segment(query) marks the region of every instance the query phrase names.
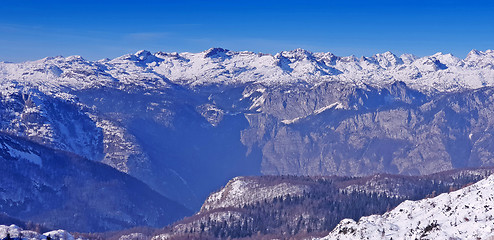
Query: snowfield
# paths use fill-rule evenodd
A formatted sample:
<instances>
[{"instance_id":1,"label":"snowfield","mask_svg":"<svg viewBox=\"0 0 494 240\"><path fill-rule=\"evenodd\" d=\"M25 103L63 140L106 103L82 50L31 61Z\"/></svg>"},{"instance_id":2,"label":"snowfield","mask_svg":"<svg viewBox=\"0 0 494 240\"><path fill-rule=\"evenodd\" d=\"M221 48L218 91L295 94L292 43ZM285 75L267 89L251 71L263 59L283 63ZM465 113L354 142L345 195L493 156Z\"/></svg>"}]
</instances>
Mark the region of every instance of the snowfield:
<instances>
[{"instance_id":1,"label":"snowfield","mask_svg":"<svg viewBox=\"0 0 494 240\"><path fill-rule=\"evenodd\" d=\"M477 183L456 191L449 193L445 193L433 198L425 199L418 201L406 201L399 205L393 210L382 215L374 215L366 217L362 217L358 222L350 219L342 220L338 226L324 239L338 240L351 239L494 239L494 174L488 178L480 181Z\"/></svg>"}]
</instances>

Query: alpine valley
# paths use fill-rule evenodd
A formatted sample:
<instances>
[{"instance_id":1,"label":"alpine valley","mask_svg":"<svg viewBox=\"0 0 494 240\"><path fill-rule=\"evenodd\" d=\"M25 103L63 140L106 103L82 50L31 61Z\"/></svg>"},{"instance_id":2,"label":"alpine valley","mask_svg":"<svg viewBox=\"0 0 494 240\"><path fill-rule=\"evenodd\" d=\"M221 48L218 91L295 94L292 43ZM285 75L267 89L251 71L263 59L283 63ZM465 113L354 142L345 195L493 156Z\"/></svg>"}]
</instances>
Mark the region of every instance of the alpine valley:
<instances>
[{"instance_id":1,"label":"alpine valley","mask_svg":"<svg viewBox=\"0 0 494 240\"><path fill-rule=\"evenodd\" d=\"M471 51L464 60L442 52L421 58L410 54L397 56L389 52L368 57L341 57L328 53L314 53L301 49L281 52L275 55L249 52L235 52L220 48L213 48L199 53L173 53L141 51L116 58L88 61L79 56L53 57L22 63L0 63L0 206L0 211L22 222L35 222L51 229L62 228L72 232L103 232L145 226L165 229L121 233L129 239L206 238L293 236L300 238L325 236L336 226L329 239L345 239L365 231L379 230L379 237L393 235L393 239L426 236L447 236L463 238L490 236L486 227L466 235L442 235L434 232L455 220L444 216L431 223L419 220L417 211L429 212L440 211L436 206L450 205L449 215L458 217L455 223L469 228L473 214L487 225L492 211L474 213L451 201L479 201L483 210L492 178L481 180L491 175L494 164L494 51ZM459 189L460 191L415 203L402 201L422 199ZM410 224L396 227L391 223L411 217ZM350 211L349 202L362 204L358 210ZM372 214L381 214L396 207L381 217L358 218ZM478 190L484 198L475 200L471 193ZM19 232L25 231L15 226L2 226ZM409 227L419 230L409 233L401 229ZM480 181L469 188L459 188ZM326 214L316 209L327 209Z\"/></svg>"}]
</instances>

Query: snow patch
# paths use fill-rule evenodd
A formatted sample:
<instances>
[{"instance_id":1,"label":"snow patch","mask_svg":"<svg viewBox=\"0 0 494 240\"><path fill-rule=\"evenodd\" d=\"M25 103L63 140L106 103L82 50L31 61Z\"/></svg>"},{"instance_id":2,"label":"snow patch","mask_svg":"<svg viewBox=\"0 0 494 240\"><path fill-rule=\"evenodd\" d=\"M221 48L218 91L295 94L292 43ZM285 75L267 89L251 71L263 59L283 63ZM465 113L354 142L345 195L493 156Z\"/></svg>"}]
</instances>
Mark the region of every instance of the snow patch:
<instances>
[{"instance_id":1,"label":"snow patch","mask_svg":"<svg viewBox=\"0 0 494 240\"><path fill-rule=\"evenodd\" d=\"M68 232L64 230L55 230L53 231L47 232L42 235L46 236L50 236L52 239L65 240L74 240L74 237Z\"/></svg>"},{"instance_id":2,"label":"snow patch","mask_svg":"<svg viewBox=\"0 0 494 240\"><path fill-rule=\"evenodd\" d=\"M289 194L293 196L302 194L304 190L308 190L308 186L304 185L297 185L282 183L271 185L262 184L254 180L249 179L245 177L236 177L228 182L226 186L219 191L210 195L201 208L201 212L204 211L220 208L233 207L239 207L245 204L253 204L258 201L261 201L265 199L271 199L275 197L282 196Z\"/></svg>"},{"instance_id":3,"label":"snow patch","mask_svg":"<svg viewBox=\"0 0 494 240\"><path fill-rule=\"evenodd\" d=\"M49 235L52 240L74 240L74 237L68 232L64 230L58 230L47 232L43 234L40 234L36 232L28 230L24 230L19 227L15 225L5 226L7 225L0 225L0 239L6 239L7 235L9 235L11 239L34 240L41 240L46 239Z\"/></svg>"},{"instance_id":4,"label":"snow patch","mask_svg":"<svg viewBox=\"0 0 494 240\"><path fill-rule=\"evenodd\" d=\"M297 122L303 118L305 117L296 117L298 118L290 119L286 119L281 121L282 123L287 124L287 125L292 124Z\"/></svg>"},{"instance_id":5,"label":"snow patch","mask_svg":"<svg viewBox=\"0 0 494 240\"><path fill-rule=\"evenodd\" d=\"M345 109L344 105L343 104L339 102L334 102L336 103L331 104L315 110L311 113L309 115L298 117L291 119L289 119L281 120L281 122L287 125L289 125L295 123L296 123L302 119L307 118L307 117L320 114L328 110L333 109Z\"/></svg>"},{"instance_id":6,"label":"snow patch","mask_svg":"<svg viewBox=\"0 0 494 240\"><path fill-rule=\"evenodd\" d=\"M15 149L8 145L7 144L9 155L14 158L23 159L35 164L41 167L42 165L42 160L40 156L34 153L30 152L18 151L20 150Z\"/></svg>"},{"instance_id":7,"label":"snow patch","mask_svg":"<svg viewBox=\"0 0 494 240\"><path fill-rule=\"evenodd\" d=\"M335 102L335 103L329 105L318 109L313 112L314 115L317 115L327 110L332 109L344 109L344 105L343 104L339 102Z\"/></svg>"}]
</instances>

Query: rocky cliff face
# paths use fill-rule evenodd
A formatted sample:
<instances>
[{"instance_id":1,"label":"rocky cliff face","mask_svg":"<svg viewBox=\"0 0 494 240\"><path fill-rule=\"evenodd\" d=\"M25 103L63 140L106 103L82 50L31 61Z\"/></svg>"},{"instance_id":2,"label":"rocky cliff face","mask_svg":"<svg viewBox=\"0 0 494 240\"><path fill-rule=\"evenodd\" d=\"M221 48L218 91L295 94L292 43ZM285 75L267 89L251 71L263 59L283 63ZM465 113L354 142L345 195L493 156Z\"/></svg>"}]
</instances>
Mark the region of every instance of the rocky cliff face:
<instances>
[{"instance_id":1,"label":"rocky cliff face","mask_svg":"<svg viewBox=\"0 0 494 240\"><path fill-rule=\"evenodd\" d=\"M25 63L0 63L0 78L1 130L101 162L141 180L162 194L197 210L208 194L235 176L266 174L325 175L366 175L376 173L424 174L455 168L493 165L493 103L492 94L494 83L494 51L473 51L463 60L447 54L440 54L419 58L410 55L396 56L389 52L369 57L339 57L329 53L313 53L299 49L272 55L228 51L224 49L211 49L200 53L152 53L141 51L110 60L87 61L78 56L49 58Z\"/></svg>"},{"instance_id":2,"label":"rocky cliff face","mask_svg":"<svg viewBox=\"0 0 494 240\"><path fill-rule=\"evenodd\" d=\"M251 127L243 132L242 139L247 146L259 146L263 152L262 170L264 174L335 175L364 175L381 172L395 173L415 175L456 168L480 166L488 166L493 164L489 147L492 141L492 120L493 100L491 96L493 89L485 88L454 93L440 93L432 95L426 95L408 88L402 84L398 83L381 89L342 89L333 95L329 93L319 94L320 89L313 89L303 92L303 101L287 103L285 108L265 109L259 114L247 114ZM266 107L278 104L282 106L285 99L298 99L298 96L288 96L284 99L278 92L265 94L269 102ZM289 113L305 108L306 113L302 116ZM286 112L279 114L280 109ZM316 109L311 112L307 109Z\"/></svg>"}]
</instances>

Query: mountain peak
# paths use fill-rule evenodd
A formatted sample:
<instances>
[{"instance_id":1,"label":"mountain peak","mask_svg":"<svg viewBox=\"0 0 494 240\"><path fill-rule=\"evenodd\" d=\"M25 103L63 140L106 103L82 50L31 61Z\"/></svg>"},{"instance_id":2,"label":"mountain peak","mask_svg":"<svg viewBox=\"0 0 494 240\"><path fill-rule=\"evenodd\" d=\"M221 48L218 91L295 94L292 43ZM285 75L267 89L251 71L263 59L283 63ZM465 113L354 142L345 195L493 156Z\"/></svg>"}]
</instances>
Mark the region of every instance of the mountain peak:
<instances>
[{"instance_id":1,"label":"mountain peak","mask_svg":"<svg viewBox=\"0 0 494 240\"><path fill-rule=\"evenodd\" d=\"M311 54L313 53L305 49L301 48L297 48L295 49L294 49L288 52L295 53L310 54Z\"/></svg>"},{"instance_id":2,"label":"mountain peak","mask_svg":"<svg viewBox=\"0 0 494 240\"><path fill-rule=\"evenodd\" d=\"M473 50L469 52L467 56L463 61L464 62L466 66L473 68L494 70L494 51L490 50L487 50L484 52L477 50L473 49Z\"/></svg>"},{"instance_id":3,"label":"mountain peak","mask_svg":"<svg viewBox=\"0 0 494 240\"><path fill-rule=\"evenodd\" d=\"M300 48L296 48L296 49L289 51L283 51L280 53L284 56L292 58L309 57L313 55L313 53L307 50Z\"/></svg>"},{"instance_id":4,"label":"mountain peak","mask_svg":"<svg viewBox=\"0 0 494 240\"><path fill-rule=\"evenodd\" d=\"M447 66L454 66L460 64L461 64L461 60L450 53L445 54L441 52L439 52L435 54L430 57L436 59L443 64L444 64Z\"/></svg>"},{"instance_id":5,"label":"mountain peak","mask_svg":"<svg viewBox=\"0 0 494 240\"><path fill-rule=\"evenodd\" d=\"M387 52L380 54L376 54L374 57L378 62L380 66L385 68L398 65L404 63L402 59L396 56L396 55L389 51L385 51Z\"/></svg>"},{"instance_id":6,"label":"mountain peak","mask_svg":"<svg viewBox=\"0 0 494 240\"><path fill-rule=\"evenodd\" d=\"M57 55L57 56L50 57L46 57L40 60L42 61L45 62L43 61L48 61L57 59L61 59L65 58L61 55Z\"/></svg>"},{"instance_id":7,"label":"mountain peak","mask_svg":"<svg viewBox=\"0 0 494 240\"><path fill-rule=\"evenodd\" d=\"M68 57L65 59L68 61L85 61L85 59L81 56L77 55L73 55Z\"/></svg>"},{"instance_id":8,"label":"mountain peak","mask_svg":"<svg viewBox=\"0 0 494 240\"><path fill-rule=\"evenodd\" d=\"M151 52L150 52L146 50L141 50L139 51L138 51L134 54L138 59L143 60L147 59L148 57L152 55Z\"/></svg>"},{"instance_id":9,"label":"mountain peak","mask_svg":"<svg viewBox=\"0 0 494 240\"><path fill-rule=\"evenodd\" d=\"M203 52L205 58L223 57L227 56L226 55L226 53L230 52L230 50L222 48L211 48Z\"/></svg>"},{"instance_id":10,"label":"mountain peak","mask_svg":"<svg viewBox=\"0 0 494 240\"><path fill-rule=\"evenodd\" d=\"M396 55L390 51L387 51L383 53L381 54L385 56L396 57Z\"/></svg>"},{"instance_id":11,"label":"mountain peak","mask_svg":"<svg viewBox=\"0 0 494 240\"><path fill-rule=\"evenodd\" d=\"M404 62L406 64L410 64L416 60L418 59L418 57L412 54L406 53L404 55L403 53L400 57Z\"/></svg>"},{"instance_id":12,"label":"mountain peak","mask_svg":"<svg viewBox=\"0 0 494 240\"><path fill-rule=\"evenodd\" d=\"M465 60L474 59L475 59L485 54L482 53L484 52L474 49L473 49L467 54L467 58L466 56Z\"/></svg>"}]
</instances>

